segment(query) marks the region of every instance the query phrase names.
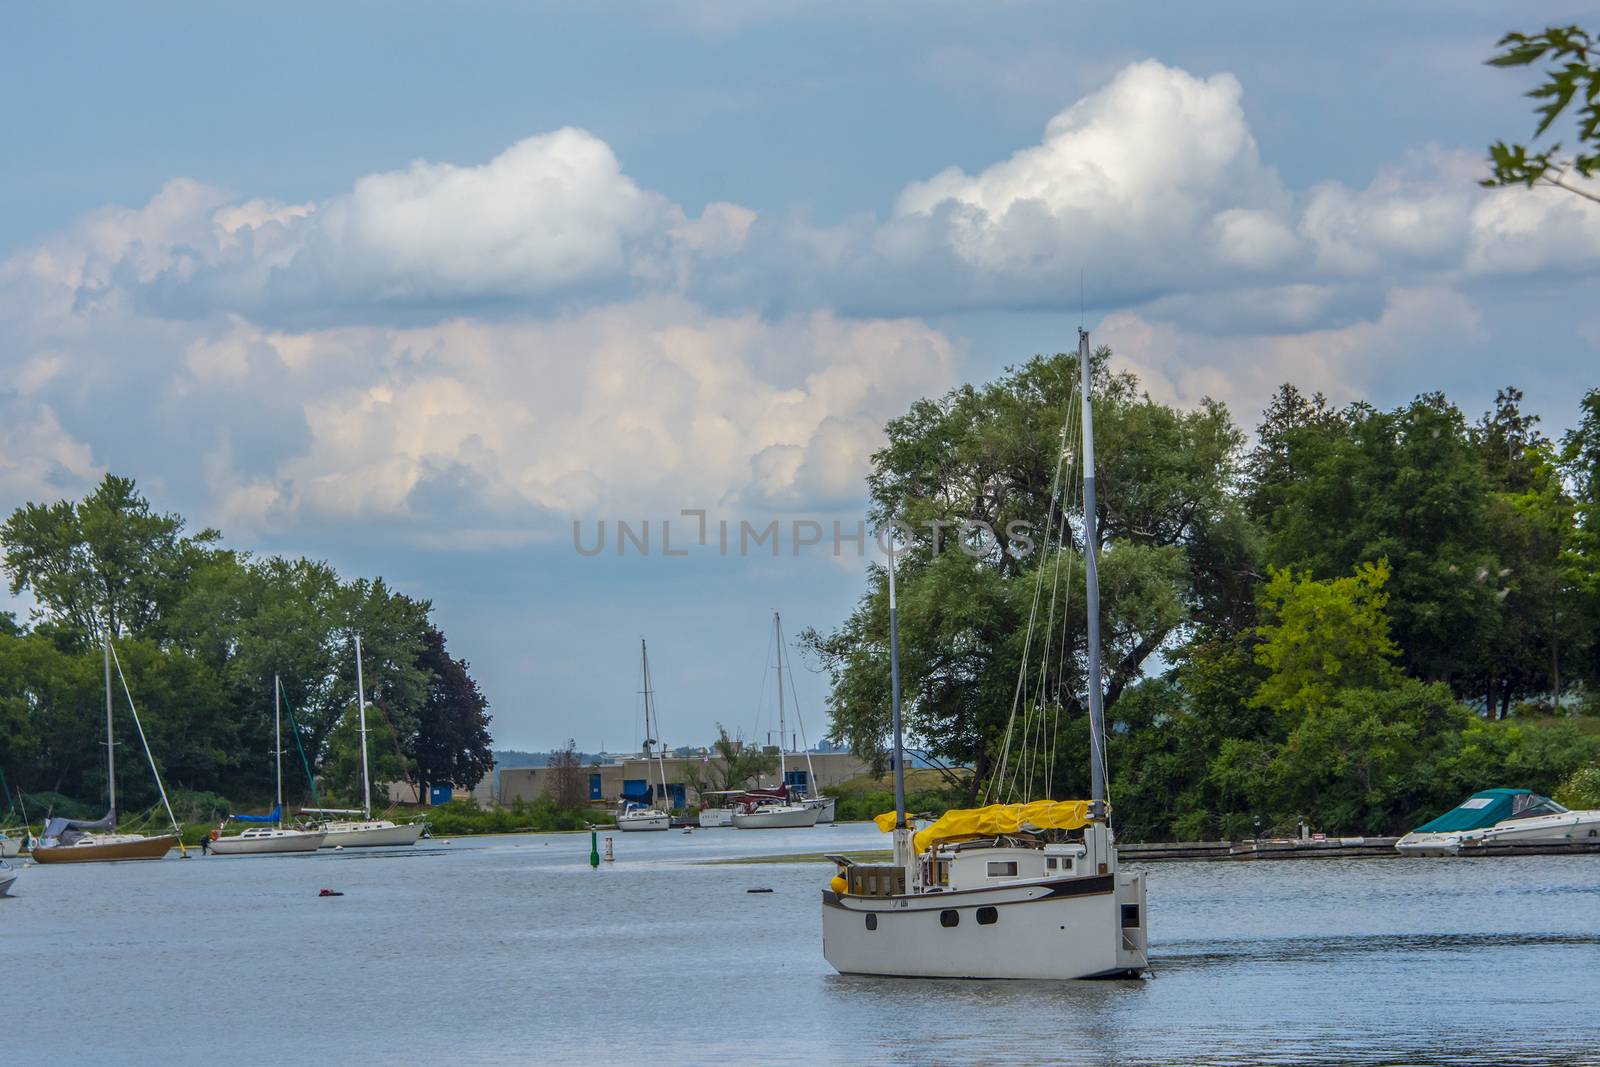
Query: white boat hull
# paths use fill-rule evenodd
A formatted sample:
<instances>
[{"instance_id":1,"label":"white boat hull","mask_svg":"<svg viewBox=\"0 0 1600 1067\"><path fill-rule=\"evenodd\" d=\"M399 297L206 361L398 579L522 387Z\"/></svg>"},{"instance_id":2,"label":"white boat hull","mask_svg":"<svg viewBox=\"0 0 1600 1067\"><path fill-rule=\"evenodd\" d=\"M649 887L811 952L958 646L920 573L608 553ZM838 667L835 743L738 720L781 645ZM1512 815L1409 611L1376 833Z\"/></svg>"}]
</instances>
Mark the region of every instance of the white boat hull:
<instances>
[{"instance_id":1,"label":"white boat hull","mask_svg":"<svg viewBox=\"0 0 1600 1067\"><path fill-rule=\"evenodd\" d=\"M331 824L324 829L324 839L321 848L354 847L403 846L413 845L418 841L424 828L422 823L394 824L384 820L371 823Z\"/></svg>"},{"instance_id":2,"label":"white boat hull","mask_svg":"<svg viewBox=\"0 0 1600 1067\"><path fill-rule=\"evenodd\" d=\"M698 816L699 826L705 828L731 827L733 812L726 808L705 808L700 811Z\"/></svg>"},{"instance_id":3,"label":"white boat hull","mask_svg":"<svg viewBox=\"0 0 1600 1067\"><path fill-rule=\"evenodd\" d=\"M247 836L225 836L210 842L210 851L218 855L253 855L316 852L323 844L327 834L320 832L311 832L287 830L274 832L269 835Z\"/></svg>"},{"instance_id":4,"label":"white boat hull","mask_svg":"<svg viewBox=\"0 0 1600 1067\"><path fill-rule=\"evenodd\" d=\"M1600 810L1572 811L1523 819L1508 820L1482 830L1470 831L1463 836L1463 844L1559 844L1573 841L1600 842Z\"/></svg>"},{"instance_id":5,"label":"white boat hull","mask_svg":"<svg viewBox=\"0 0 1600 1067\"><path fill-rule=\"evenodd\" d=\"M617 816L617 829L622 832L665 831L670 829L670 816L662 813L640 816Z\"/></svg>"},{"instance_id":6,"label":"white boat hull","mask_svg":"<svg viewBox=\"0 0 1600 1067\"><path fill-rule=\"evenodd\" d=\"M14 837L7 835L0 835L0 859L7 859L16 857L20 852L23 842L22 837Z\"/></svg>"},{"instance_id":7,"label":"white boat hull","mask_svg":"<svg viewBox=\"0 0 1600 1067\"><path fill-rule=\"evenodd\" d=\"M1459 850L1463 836L1462 832L1421 833L1413 831L1401 838L1395 845L1396 850L1405 854L1428 856L1455 855Z\"/></svg>"},{"instance_id":8,"label":"white boat hull","mask_svg":"<svg viewBox=\"0 0 1600 1067\"><path fill-rule=\"evenodd\" d=\"M739 829L785 828L798 828L811 827L817 824L819 812L817 808L800 805L791 805L780 807L759 809L753 812L732 814L731 825Z\"/></svg>"},{"instance_id":9,"label":"white boat hull","mask_svg":"<svg viewBox=\"0 0 1600 1067\"><path fill-rule=\"evenodd\" d=\"M831 796L807 797L802 802L805 806L817 808L818 813L817 824L828 824L833 822L835 818L836 798Z\"/></svg>"},{"instance_id":10,"label":"white boat hull","mask_svg":"<svg viewBox=\"0 0 1600 1067\"><path fill-rule=\"evenodd\" d=\"M4 897L8 895L20 872L12 869L0 869L0 897Z\"/></svg>"},{"instance_id":11,"label":"white boat hull","mask_svg":"<svg viewBox=\"0 0 1600 1067\"><path fill-rule=\"evenodd\" d=\"M827 962L842 974L889 976L1001 979L1072 979L1137 974L1146 968L1145 882L1139 873L1122 873L1015 883L992 888L883 897L858 897L823 891L823 952ZM980 923L980 908L992 922Z\"/></svg>"}]
</instances>

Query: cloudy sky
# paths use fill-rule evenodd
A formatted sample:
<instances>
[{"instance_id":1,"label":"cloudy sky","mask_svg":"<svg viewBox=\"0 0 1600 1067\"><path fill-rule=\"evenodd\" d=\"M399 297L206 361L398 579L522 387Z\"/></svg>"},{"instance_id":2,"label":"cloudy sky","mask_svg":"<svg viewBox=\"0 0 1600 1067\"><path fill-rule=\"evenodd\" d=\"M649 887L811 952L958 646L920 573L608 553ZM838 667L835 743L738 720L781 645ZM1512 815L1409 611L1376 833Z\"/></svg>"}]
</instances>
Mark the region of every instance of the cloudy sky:
<instances>
[{"instance_id":1,"label":"cloudy sky","mask_svg":"<svg viewBox=\"0 0 1600 1067\"><path fill-rule=\"evenodd\" d=\"M1481 66L1502 32L1595 18L1593 7L1502 3L884 5L684 2L655 4L281 4L266 8L14 6L0 49L0 508L79 493L109 470L136 477L153 500L255 551L312 555L432 600L455 653L469 659L492 702L502 746L636 745L636 642L650 637L665 738L702 743L720 721L750 737L772 728L772 694L762 696L772 609L791 631L840 622L861 590L864 561L849 541L833 556L831 523L851 534L863 511L862 479L884 419L963 380L984 380L1034 353L1072 347L1081 317L1160 400L1224 399L1248 425L1279 381L1388 406L1442 388L1473 414L1515 382L1552 430L1571 423L1581 390L1600 383L1600 209L1567 194L1479 189L1485 144L1531 133L1525 77ZM812 739L824 730L824 684L797 658L799 698ZM738 552L739 522L784 524L781 554ZM615 556L615 520L651 523L651 555ZM823 546L791 551L795 522L820 524ZM594 557L574 550L573 522L592 546L601 518L611 542ZM670 519L675 552L662 557L661 521Z\"/></svg>"}]
</instances>

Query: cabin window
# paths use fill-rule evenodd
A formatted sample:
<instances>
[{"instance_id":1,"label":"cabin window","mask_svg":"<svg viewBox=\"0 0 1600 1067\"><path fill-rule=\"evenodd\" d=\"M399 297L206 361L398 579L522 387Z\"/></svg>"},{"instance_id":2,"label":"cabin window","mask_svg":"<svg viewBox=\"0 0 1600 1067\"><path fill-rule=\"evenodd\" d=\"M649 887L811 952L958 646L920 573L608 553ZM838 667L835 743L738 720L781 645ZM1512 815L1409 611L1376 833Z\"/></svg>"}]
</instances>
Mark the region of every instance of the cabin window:
<instances>
[{"instance_id":1,"label":"cabin window","mask_svg":"<svg viewBox=\"0 0 1600 1067\"><path fill-rule=\"evenodd\" d=\"M1046 868L1050 870L1055 870L1058 866L1057 857L1047 857L1046 862Z\"/></svg>"},{"instance_id":2,"label":"cabin window","mask_svg":"<svg viewBox=\"0 0 1600 1067\"><path fill-rule=\"evenodd\" d=\"M878 927L878 917L874 914L868 913L865 917L865 928L869 931L875 931Z\"/></svg>"},{"instance_id":3,"label":"cabin window","mask_svg":"<svg viewBox=\"0 0 1600 1067\"><path fill-rule=\"evenodd\" d=\"M1140 924L1140 909L1138 904L1127 903L1120 905L1121 915L1121 927L1126 928L1137 928Z\"/></svg>"},{"instance_id":4,"label":"cabin window","mask_svg":"<svg viewBox=\"0 0 1600 1067\"><path fill-rule=\"evenodd\" d=\"M1018 873L1018 863L1014 861L988 861L987 866L987 873L989 877L1016 877Z\"/></svg>"},{"instance_id":5,"label":"cabin window","mask_svg":"<svg viewBox=\"0 0 1600 1067\"><path fill-rule=\"evenodd\" d=\"M951 928L958 926L960 919L958 911L951 909L947 909L940 912L940 920L942 927Z\"/></svg>"},{"instance_id":6,"label":"cabin window","mask_svg":"<svg viewBox=\"0 0 1600 1067\"><path fill-rule=\"evenodd\" d=\"M998 913L996 907L979 907L976 912L976 921L981 925L994 925L998 920Z\"/></svg>"}]
</instances>

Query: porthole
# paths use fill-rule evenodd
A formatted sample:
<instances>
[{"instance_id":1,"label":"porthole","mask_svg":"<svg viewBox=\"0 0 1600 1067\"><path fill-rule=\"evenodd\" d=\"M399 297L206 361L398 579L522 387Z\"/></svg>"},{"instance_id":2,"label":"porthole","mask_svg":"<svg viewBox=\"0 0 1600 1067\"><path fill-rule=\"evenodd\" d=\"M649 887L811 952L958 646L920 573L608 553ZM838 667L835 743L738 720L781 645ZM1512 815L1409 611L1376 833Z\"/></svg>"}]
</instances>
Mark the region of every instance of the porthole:
<instances>
[{"instance_id":1,"label":"porthole","mask_svg":"<svg viewBox=\"0 0 1600 1067\"><path fill-rule=\"evenodd\" d=\"M995 924L998 920L998 913L996 907L979 907L976 912L976 920L979 925L990 925Z\"/></svg>"},{"instance_id":2,"label":"porthole","mask_svg":"<svg viewBox=\"0 0 1600 1067\"><path fill-rule=\"evenodd\" d=\"M869 931L875 931L878 927L878 916L869 912L865 917L865 928Z\"/></svg>"},{"instance_id":3,"label":"porthole","mask_svg":"<svg viewBox=\"0 0 1600 1067\"><path fill-rule=\"evenodd\" d=\"M960 919L959 912L953 909L947 909L940 912L940 920L942 927L951 928L958 926Z\"/></svg>"}]
</instances>

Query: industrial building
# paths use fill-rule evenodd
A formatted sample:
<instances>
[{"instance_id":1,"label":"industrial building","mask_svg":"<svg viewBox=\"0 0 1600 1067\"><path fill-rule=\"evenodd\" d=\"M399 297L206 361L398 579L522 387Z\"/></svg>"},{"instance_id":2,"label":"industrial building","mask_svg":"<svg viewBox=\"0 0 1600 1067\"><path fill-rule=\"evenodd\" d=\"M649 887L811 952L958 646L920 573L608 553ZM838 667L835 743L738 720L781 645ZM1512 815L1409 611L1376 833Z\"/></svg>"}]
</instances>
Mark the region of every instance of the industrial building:
<instances>
[{"instance_id":1,"label":"industrial building","mask_svg":"<svg viewBox=\"0 0 1600 1067\"><path fill-rule=\"evenodd\" d=\"M649 757L641 755L612 757L580 767L590 804L612 806L619 804L624 793L633 796L648 794L657 805L679 809L703 804L693 785L697 775L701 780L720 780L720 756L704 755ZM789 754L786 758L786 781L804 794L817 795L833 786L868 772L867 763L847 752ZM504 806L554 793L555 767L531 767L500 769L498 801ZM753 785L774 786L781 781L776 771ZM660 785L664 775L666 783L665 796Z\"/></svg>"}]
</instances>

